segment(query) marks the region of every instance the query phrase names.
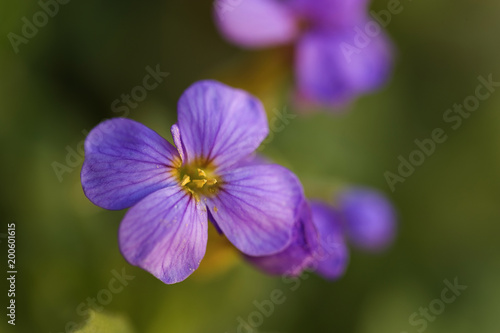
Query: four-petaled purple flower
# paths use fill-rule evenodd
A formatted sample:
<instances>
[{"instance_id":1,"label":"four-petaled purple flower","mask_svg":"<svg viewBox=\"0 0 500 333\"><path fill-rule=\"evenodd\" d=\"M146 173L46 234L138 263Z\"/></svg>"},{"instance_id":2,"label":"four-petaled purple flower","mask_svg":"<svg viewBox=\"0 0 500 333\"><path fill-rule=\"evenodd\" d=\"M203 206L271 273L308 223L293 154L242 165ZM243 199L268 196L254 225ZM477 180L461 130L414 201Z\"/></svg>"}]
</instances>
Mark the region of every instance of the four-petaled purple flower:
<instances>
[{"instance_id":1,"label":"four-petaled purple flower","mask_svg":"<svg viewBox=\"0 0 500 333\"><path fill-rule=\"evenodd\" d=\"M126 214L119 228L119 243L122 254L131 264L141 267L168 284L185 280L199 265L206 251L208 219L244 254L255 256L271 255L284 249L292 241L294 225L304 198L302 187L294 174L284 167L272 164L262 164L249 158L268 133L268 124L264 108L257 99L243 91L231 88L215 81L200 81L187 89L178 102L178 121L171 129L175 147L152 130L137 122L121 118L111 119L100 124L90 132L85 143L85 159L81 174L82 185L86 196L95 204L106 209L116 210L132 207Z\"/></svg>"},{"instance_id":2,"label":"four-petaled purple flower","mask_svg":"<svg viewBox=\"0 0 500 333\"><path fill-rule=\"evenodd\" d=\"M368 19L367 10L368 0L241 0L237 1L215 0L215 20L222 34L230 41L243 47L256 48L295 43L295 56L296 98L298 103L307 106L342 107L361 94L368 93L380 87L389 77L392 66L392 45L378 23ZM368 33L363 30L369 26Z\"/></svg>"}]
</instances>

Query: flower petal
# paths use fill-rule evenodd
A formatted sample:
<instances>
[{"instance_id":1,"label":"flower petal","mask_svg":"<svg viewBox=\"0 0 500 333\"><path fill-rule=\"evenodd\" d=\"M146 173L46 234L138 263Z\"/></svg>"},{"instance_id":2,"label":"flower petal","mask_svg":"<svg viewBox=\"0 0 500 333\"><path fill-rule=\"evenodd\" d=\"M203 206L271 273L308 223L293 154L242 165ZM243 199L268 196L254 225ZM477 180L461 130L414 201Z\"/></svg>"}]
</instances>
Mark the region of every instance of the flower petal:
<instances>
[{"instance_id":1,"label":"flower petal","mask_svg":"<svg viewBox=\"0 0 500 333\"><path fill-rule=\"evenodd\" d=\"M354 22L363 18L366 14L368 7L368 0L290 0L290 6L296 13L300 17L311 25L315 27L337 28L350 25Z\"/></svg>"},{"instance_id":2,"label":"flower petal","mask_svg":"<svg viewBox=\"0 0 500 333\"><path fill-rule=\"evenodd\" d=\"M101 123L90 132L85 141L85 158L81 173L81 181L85 195L95 204L106 209L118 210L132 206L152 192L176 183L171 170L180 164L180 158L175 148L171 144L149 128L132 120L121 118L115 118Z\"/></svg>"},{"instance_id":3,"label":"flower petal","mask_svg":"<svg viewBox=\"0 0 500 333\"><path fill-rule=\"evenodd\" d=\"M337 212L327 205L321 202L315 201L310 202L312 212L313 220L320 236L320 242L319 247L316 252L315 263L315 269L317 273L328 279L336 279L342 276L346 269L349 259L349 252L344 240L339 216Z\"/></svg>"},{"instance_id":4,"label":"flower petal","mask_svg":"<svg viewBox=\"0 0 500 333\"><path fill-rule=\"evenodd\" d=\"M358 248L370 251L380 251L385 249L393 242L396 231L396 213L391 203L383 194L371 189L365 188L351 188L344 191L339 195L338 202L338 208L342 215L347 236L351 243Z\"/></svg>"},{"instance_id":5,"label":"flower petal","mask_svg":"<svg viewBox=\"0 0 500 333\"><path fill-rule=\"evenodd\" d=\"M318 245L318 233L313 223L310 208L306 201L304 200L302 207L300 216L294 227L293 234L293 240L284 250L272 255L259 257L249 256L245 256L245 259L266 273L273 275L287 275L296 276L300 275L305 268L310 264L314 257L314 254Z\"/></svg>"},{"instance_id":6,"label":"flower petal","mask_svg":"<svg viewBox=\"0 0 500 333\"><path fill-rule=\"evenodd\" d=\"M219 192L215 197L207 198L207 205L213 217L224 234L239 250L248 255L255 256L262 256L276 253L284 249L292 241L292 230L300 212L300 205L304 197L301 185L295 175L287 169L277 165L255 165L239 168L221 175L223 183Z\"/></svg>"},{"instance_id":7,"label":"flower petal","mask_svg":"<svg viewBox=\"0 0 500 333\"><path fill-rule=\"evenodd\" d=\"M227 39L236 44L245 47L265 47L287 43L293 40L298 32L298 28L296 20L292 13L287 6L279 1L271 0L239 0L235 1L231 0L215 0L215 20L217 25L221 32Z\"/></svg>"},{"instance_id":8,"label":"flower petal","mask_svg":"<svg viewBox=\"0 0 500 333\"><path fill-rule=\"evenodd\" d=\"M169 187L160 190L148 196L129 210L125 216L120 226L119 233L120 250L128 262L146 270L167 284L177 283L185 279L196 270L205 254L207 242L208 228L206 207L198 202L179 187Z\"/></svg>"},{"instance_id":9,"label":"flower petal","mask_svg":"<svg viewBox=\"0 0 500 333\"><path fill-rule=\"evenodd\" d=\"M304 35L298 43L295 62L297 86L297 96L300 102L317 106L341 107L348 103L359 95L375 90L386 82L390 74L392 66L391 45L383 32L373 37L366 37L366 39L358 39L356 32L352 26L348 28L329 31L313 31ZM364 40L364 44L355 42Z\"/></svg>"},{"instance_id":10,"label":"flower petal","mask_svg":"<svg viewBox=\"0 0 500 333\"><path fill-rule=\"evenodd\" d=\"M180 98L178 106L178 123L181 138L186 156L187 163L195 161L210 162L221 169L236 163L254 151L268 134L268 124L264 109L260 101L242 90L235 89L215 81L201 81L188 88Z\"/></svg>"},{"instance_id":11,"label":"flower petal","mask_svg":"<svg viewBox=\"0 0 500 333\"><path fill-rule=\"evenodd\" d=\"M171 134L175 145L182 161L186 160L185 159L184 154L185 156L184 149L180 135L180 130L177 124L173 124L171 128Z\"/></svg>"}]
</instances>

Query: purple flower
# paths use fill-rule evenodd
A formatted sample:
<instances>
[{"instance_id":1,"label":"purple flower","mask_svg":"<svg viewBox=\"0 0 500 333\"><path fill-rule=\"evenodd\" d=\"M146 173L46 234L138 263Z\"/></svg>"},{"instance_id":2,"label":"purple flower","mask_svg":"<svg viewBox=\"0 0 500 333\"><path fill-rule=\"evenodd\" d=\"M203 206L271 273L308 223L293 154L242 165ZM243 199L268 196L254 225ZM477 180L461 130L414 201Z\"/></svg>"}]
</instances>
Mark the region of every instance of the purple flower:
<instances>
[{"instance_id":1,"label":"purple flower","mask_svg":"<svg viewBox=\"0 0 500 333\"><path fill-rule=\"evenodd\" d=\"M391 203L383 194L371 189L358 187L345 190L339 194L337 201L337 206L342 216L345 233L351 244L361 249L371 251L380 251L385 249L393 242L396 231L396 213Z\"/></svg>"},{"instance_id":2,"label":"purple flower","mask_svg":"<svg viewBox=\"0 0 500 333\"><path fill-rule=\"evenodd\" d=\"M306 269L312 270L324 277L328 279L336 279L343 275L347 266L349 259L349 254L348 249L344 241L343 233L339 215L333 208L323 203L315 201L308 203L304 201L301 212L295 226L293 240L288 247L279 253L267 256L257 257L245 256L245 259L260 269L269 274L276 275L285 275L298 276Z\"/></svg>"},{"instance_id":3,"label":"purple flower","mask_svg":"<svg viewBox=\"0 0 500 333\"><path fill-rule=\"evenodd\" d=\"M349 251L346 241L361 249L376 252L386 249L394 239L396 231L396 216L393 206L387 198L375 190L358 187L342 191L338 196L336 208L320 201L310 200L307 205L304 201L301 212L295 224L293 240L283 251L272 255L257 257L245 256L246 260L268 274L275 274L298 276L306 269L314 271L326 279L337 279L345 273L349 260Z\"/></svg>"},{"instance_id":4,"label":"purple flower","mask_svg":"<svg viewBox=\"0 0 500 333\"><path fill-rule=\"evenodd\" d=\"M319 245L313 261L313 265L315 272L327 279L336 279L340 277L345 273L349 260L349 250L345 242L340 218L339 214L330 206L320 201L310 201L312 213L312 220L320 236Z\"/></svg>"},{"instance_id":5,"label":"purple flower","mask_svg":"<svg viewBox=\"0 0 500 333\"><path fill-rule=\"evenodd\" d=\"M392 45L378 23L367 18L367 0L215 0L215 20L220 31L228 40L243 47L256 48L295 43L295 55L296 99L299 104L316 106L337 107L343 106L361 94L368 93L380 87L389 77L392 66Z\"/></svg>"},{"instance_id":6,"label":"purple flower","mask_svg":"<svg viewBox=\"0 0 500 333\"><path fill-rule=\"evenodd\" d=\"M103 122L91 131L85 142L85 160L81 175L82 185L86 196L95 204L103 208L116 210L132 207L126 214L119 228L119 243L121 252L130 263L148 271L165 283L174 283L185 280L199 265L206 251L208 218L242 253L254 256L269 255L283 250L292 240L293 229L303 197L302 187L294 174L279 165L260 164L248 158L268 134L268 125L264 109L257 99L243 91L231 88L215 81L203 81L194 84L184 92L178 103L178 121L171 129L175 147L152 130L132 120L117 118Z\"/></svg>"},{"instance_id":7,"label":"purple flower","mask_svg":"<svg viewBox=\"0 0 500 333\"><path fill-rule=\"evenodd\" d=\"M319 236L317 230L312 222L312 217L310 208L307 202L304 200L296 222L294 226L292 242L281 252L271 255L258 257L245 255L245 259L253 265L268 274L275 275L281 275L296 276L300 275L305 268L312 262L315 252L319 245Z\"/></svg>"}]
</instances>

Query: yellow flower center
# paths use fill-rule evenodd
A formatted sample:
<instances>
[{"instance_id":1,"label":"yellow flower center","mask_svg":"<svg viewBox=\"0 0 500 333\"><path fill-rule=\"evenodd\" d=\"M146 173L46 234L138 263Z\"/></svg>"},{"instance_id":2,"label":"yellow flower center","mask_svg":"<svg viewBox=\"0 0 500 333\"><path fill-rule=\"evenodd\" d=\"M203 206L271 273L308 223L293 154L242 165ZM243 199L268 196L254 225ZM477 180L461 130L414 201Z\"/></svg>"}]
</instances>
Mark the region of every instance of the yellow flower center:
<instances>
[{"instance_id":1,"label":"yellow flower center","mask_svg":"<svg viewBox=\"0 0 500 333\"><path fill-rule=\"evenodd\" d=\"M192 194L198 199L200 195L207 196L207 197L214 196L219 190L220 186L222 183L221 179L214 172L214 167L210 165L201 165L198 163L193 163L192 165L182 166L176 170L179 182L182 188Z\"/></svg>"}]
</instances>

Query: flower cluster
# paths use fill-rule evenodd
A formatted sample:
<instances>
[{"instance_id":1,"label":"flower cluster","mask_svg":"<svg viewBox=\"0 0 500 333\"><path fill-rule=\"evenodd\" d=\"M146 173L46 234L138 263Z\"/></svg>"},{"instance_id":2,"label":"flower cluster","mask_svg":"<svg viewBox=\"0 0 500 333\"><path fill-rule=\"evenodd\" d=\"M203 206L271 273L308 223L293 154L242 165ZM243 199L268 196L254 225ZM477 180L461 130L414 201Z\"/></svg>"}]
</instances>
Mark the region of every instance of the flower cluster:
<instances>
[{"instance_id":1,"label":"flower cluster","mask_svg":"<svg viewBox=\"0 0 500 333\"><path fill-rule=\"evenodd\" d=\"M339 193L335 205L330 205L324 202L316 200L311 200L303 206L302 215L299 226L302 232L296 232L296 238L285 250L275 255L260 257L244 256L249 262L268 274L289 275L297 276L305 270L311 270L327 279L336 279L344 275L349 259L349 251L347 243L359 249L371 252L379 252L388 247L394 239L396 227L396 216L393 206L383 194L371 189L358 187L360 188L349 188Z\"/></svg>"},{"instance_id":2,"label":"flower cluster","mask_svg":"<svg viewBox=\"0 0 500 333\"><path fill-rule=\"evenodd\" d=\"M277 274L297 274L313 262L319 262L317 271L331 279L342 274L347 262L348 253L344 241L344 230L334 211L323 204L306 200L300 182L291 171L281 166L269 163L255 156L254 151L268 134L268 124L264 108L256 98L243 91L232 88L215 81L201 81L188 88L178 102L178 122L172 126L171 131L175 146L144 125L128 119L116 118L101 123L90 132L85 142L85 159L81 174L82 187L86 196L95 204L106 209L117 210L131 207L119 227L119 246L124 257L132 264L143 268L167 284L180 282L196 270L206 251L209 221L250 261L267 272ZM341 202L347 233L354 243L371 248L380 247L390 240L392 224L384 225L388 221L374 221L373 209L389 214L381 201L362 192L346 195ZM360 201L365 203L366 209L360 208Z\"/></svg>"},{"instance_id":3,"label":"flower cluster","mask_svg":"<svg viewBox=\"0 0 500 333\"><path fill-rule=\"evenodd\" d=\"M296 80L296 99L300 104L308 106L337 107L344 106L358 96L372 91L380 87L389 77L392 66L392 45L380 26L376 26L375 33L366 33L362 27L368 26L368 0L243 0L237 1L215 0L215 21L223 36L234 44L247 48L261 48L294 43L295 48L294 57L294 69Z\"/></svg>"}]
</instances>

